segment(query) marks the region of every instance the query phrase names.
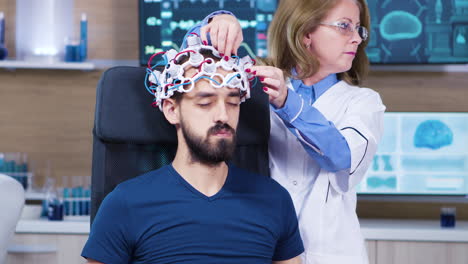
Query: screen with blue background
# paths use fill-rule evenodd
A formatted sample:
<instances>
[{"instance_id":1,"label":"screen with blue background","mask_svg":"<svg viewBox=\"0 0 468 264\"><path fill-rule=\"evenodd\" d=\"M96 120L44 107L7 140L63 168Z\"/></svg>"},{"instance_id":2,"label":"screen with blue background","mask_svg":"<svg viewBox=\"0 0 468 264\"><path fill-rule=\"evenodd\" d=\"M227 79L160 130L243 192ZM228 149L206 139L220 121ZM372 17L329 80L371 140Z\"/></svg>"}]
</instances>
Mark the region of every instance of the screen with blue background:
<instances>
[{"instance_id":1,"label":"screen with blue background","mask_svg":"<svg viewBox=\"0 0 468 264\"><path fill-rule=\"evenodd\" d=\"M397 64L442 63L468 63L468 0L367 0L371 16L371 35L367 50L368 57L372 63Z\"/></svg>"},{"instance_id":2,"label":"screen with blue background","mask_svg":"<svg viewBox=\"0 0 468 264\"><path fill-rule=\"evenodd\" d=\"M252 56L258 55L262 57L266 56L267 47L266 38L267 30L277 6L277 0L140 0L139 12L140 22L140 65L146 64L151 55L157 52L168 50L173 48L178 49L188 29L199 22L206 16L212 12L219 10L228 10L234 13L239 20L243 31L244 41L239 50L239 55L243 56L248 54Z\"/></svg>"},{"instance_id":3,"label":"screen with blue background","mask_svg":"<svg viewBox=\"0 0 468 264\"><path fill-rule=\"evenodd\" d=\"M366 50L371 63L378 64L428 64L468 63L468 0L367 0L371 16L371 36ZM266 36L267 30L277 6L277 0L140 0L139 12L140 44L140 64L144 65L153 53L174 48L178 48L187 30L211 12L222 9L232 11L239 19L244 32L244 42L239 50L239 55L254 54L262 57L266 56Z\"/></svg>"},{"instance_id":4,"label":"screen with blue background","mask_svg":"<svg viewBox=\"0 0 468 264\"><path fill-rule=\"evenodd\" d=\"M385 113L384 125L385 131L377 152L367 174L359 186L357 191L362 194L443 195L468 195L468 113Z\"/></svg>"}]
</instances>

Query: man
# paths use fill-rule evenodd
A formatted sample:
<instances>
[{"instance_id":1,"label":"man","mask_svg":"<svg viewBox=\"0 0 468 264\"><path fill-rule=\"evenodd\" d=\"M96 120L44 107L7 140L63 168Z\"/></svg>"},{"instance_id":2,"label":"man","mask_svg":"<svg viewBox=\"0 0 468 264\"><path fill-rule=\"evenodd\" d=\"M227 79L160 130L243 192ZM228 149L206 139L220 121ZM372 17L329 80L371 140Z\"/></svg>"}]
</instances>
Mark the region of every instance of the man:
<instances>
[{"instance_id":1,"label":"man","mask_svg":"<svg viewBox=\"0 0 468 264\"><path fill-rule=\"evenodd\" d=\"M167 65L162 73L154 72L150 79L154 86L156 101L168 121L177 128L178 146L175 158L171 164L128 181L121 184L105 198L95 218L88 241L83 249L82 256L88 259L88 263L106 263L110 264L127 263L230 263L241 264L281 263L285 264L300 263L299 255L304 251L299 233L295 211L290 197L286 190L270 178L247 172L227 163L235 148L235 141L241 101L249 97L248 75L245 71L250 64L250 58L219 60L220 54L210 46L201 45L197 37L193 36L188 39L189 47L178 54L174 51L166 52Z\"/></svg>"}]
</instances>

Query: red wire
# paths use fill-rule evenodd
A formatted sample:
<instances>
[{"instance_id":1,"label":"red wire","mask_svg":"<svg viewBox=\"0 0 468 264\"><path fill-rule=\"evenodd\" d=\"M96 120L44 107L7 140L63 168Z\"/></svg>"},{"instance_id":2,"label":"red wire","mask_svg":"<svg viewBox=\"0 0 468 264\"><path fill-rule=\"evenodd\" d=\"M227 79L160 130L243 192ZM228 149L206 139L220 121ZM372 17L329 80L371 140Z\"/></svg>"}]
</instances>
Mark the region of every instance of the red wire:
<instances>
[{"instance_id":1,"label":"red wire","mask_svg":"<svg viewBox=\"0 0 468 264\"><path fill-rule=\"evenodd\" d=\"M206 61L207 62L211 61L211 59L207 59L205 60L199 65L198 69L201 70L202 63L203 65Z\"/></svg>"},{"instance_id":2,"label":"red wire","mask_svg":"<svg viewBox=\"0 0 468 264\"><path fill-rule=\"evenodd\" d=\"M149 58L148 62L147 66L149 67L147 68L151 68L151 62L154 57L161 54L163 54L166 52L159 52L154 54Z\"/></svg>"},{"instance_id":3,"label":"red wire","mask_svg":"<svg viewBox=\"0 0 468 264\"><path fill-rule=\"evenodd\" d=\"M180 53L176 54L173 60L176 60L177 58L180 54L190 52L195 53L195 51L193 50L185 50L187 51L178 52Z\"/></svg>"},{"instance_id":4,"label":"red wire","mask_svg":"<svg viewBox=\"0 0 468 264\"><path fill-rule=\"evenodd\" d=\"M195 35L198 37L200 36L196 33L194 32L193 32L189 33Z\"/></svg>"}]
</instances>

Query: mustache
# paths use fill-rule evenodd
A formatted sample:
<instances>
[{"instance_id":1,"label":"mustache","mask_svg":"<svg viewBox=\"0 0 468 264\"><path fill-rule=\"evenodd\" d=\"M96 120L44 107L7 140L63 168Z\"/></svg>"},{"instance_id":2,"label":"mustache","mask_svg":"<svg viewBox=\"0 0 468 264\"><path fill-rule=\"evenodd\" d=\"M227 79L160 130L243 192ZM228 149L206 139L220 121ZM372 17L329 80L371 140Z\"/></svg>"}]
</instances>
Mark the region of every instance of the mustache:
<instances>
[{"instance_id":1,"label":"mustache","mask_svg":"<svg viewBox=\"0 0 468 264\"><path fill-rule=\"evenodd\" d=\"M215 126L211 127L208 131L208 135L216 134L222 130L226 130L230 132L234 135L235 135L235 130L230 126L226 123L217 123Z\"/></svg>"}]
</instances>

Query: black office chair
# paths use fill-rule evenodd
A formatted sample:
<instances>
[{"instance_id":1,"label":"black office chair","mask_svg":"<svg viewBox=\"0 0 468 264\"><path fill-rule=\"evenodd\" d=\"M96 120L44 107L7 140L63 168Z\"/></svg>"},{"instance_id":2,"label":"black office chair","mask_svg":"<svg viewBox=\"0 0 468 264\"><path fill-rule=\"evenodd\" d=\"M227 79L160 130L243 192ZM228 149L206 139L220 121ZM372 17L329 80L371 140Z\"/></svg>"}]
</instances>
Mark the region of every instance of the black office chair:
<instances>
[{"instance_id":1,"label":"black office chair","mask_svg":"<svg viewBox=\"0 0 468 264\"><path fill-rule=\"evenodd\" d=\"M91 192L91 221L92 221L104 197L120 183L127 180L170 163L174 158L177 146L177 139L175 127L168 123L160 110L151 106L153 97L146 90L144 84L146 69L141 67L115 67L104 72L98 84L93 135L92 181ZM270 127L268 98L259 85L251 89L251 99L241 104L240 117L237 134L237 147L232 162L239 167L265 175L269 175L267 146L269 137Z\"/></svg>"}]
</instances>

